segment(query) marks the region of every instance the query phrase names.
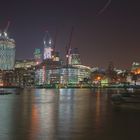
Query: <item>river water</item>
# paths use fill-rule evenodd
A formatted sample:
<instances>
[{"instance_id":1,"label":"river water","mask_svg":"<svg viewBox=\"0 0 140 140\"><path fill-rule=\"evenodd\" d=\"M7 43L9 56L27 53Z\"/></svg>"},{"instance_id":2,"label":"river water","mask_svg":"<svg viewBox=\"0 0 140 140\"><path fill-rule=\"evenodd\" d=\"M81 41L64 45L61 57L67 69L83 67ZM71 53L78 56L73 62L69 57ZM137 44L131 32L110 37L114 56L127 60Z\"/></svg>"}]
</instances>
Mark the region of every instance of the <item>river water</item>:
<instances>
[{"instance_id":1,"label":"river water","mask_svg":"<svg viewBox=\"0 0 140 140\"><path fill-rule=\"evenodd\" d=\"M119 90L95 89L97 90L91 89L25 89L16 94L0 95L0 140L125 140L140 139L140 111L126 109L120 110L116 110L112 105L110 99L111 94L120 92Z\"/></svg>"}]
</instances>

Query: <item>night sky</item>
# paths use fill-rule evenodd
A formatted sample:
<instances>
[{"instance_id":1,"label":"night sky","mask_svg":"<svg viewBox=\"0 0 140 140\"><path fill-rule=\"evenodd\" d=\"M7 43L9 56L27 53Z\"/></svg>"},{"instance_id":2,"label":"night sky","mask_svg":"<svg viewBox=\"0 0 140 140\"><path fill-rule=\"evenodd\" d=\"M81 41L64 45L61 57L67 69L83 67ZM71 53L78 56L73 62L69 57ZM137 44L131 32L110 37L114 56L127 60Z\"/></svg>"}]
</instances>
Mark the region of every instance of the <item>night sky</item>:
<instances>
[{"instance_id":1,"label":"night sky","mask_svg":"<svg viewBox=\"0 0 140 140\"><path fill-rule=\"evenodd\" d=\"M61 56L64 57L65 52L65 48L70 36L71 28L74 27L71 46L73 48L77 47L79 50L81 56L82 64L94 67L97 66L106 68L111 60L117 68L130 68L133 61L137 61L140 62L140 0L0 0L0 28L3 29L5 28L8 21L12 22L8 31L11 37L15 39L16 43L16 59L29 59L33 58L33 53L35 48L39 48L43 51L43 37L47 29L54 40L57 31L56 50L60 51Z\"/></svg>"}]
</instances>

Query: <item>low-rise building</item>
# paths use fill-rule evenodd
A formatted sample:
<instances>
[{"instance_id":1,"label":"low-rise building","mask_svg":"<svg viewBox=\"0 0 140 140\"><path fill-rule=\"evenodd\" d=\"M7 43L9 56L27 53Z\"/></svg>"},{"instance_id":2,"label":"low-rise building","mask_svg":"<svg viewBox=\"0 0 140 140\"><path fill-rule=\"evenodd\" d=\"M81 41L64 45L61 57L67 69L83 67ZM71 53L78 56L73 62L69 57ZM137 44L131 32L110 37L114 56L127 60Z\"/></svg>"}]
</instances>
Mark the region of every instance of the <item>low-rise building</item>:
<instances>
[{"instance_id":1,"label":"low-rise building","mask_svg":"<svg viewBox=\"0 0 140 140\"><path fill-rule=\"evenodd\" d=\"M89 79L90 77L90 68L82 65L73 65L69 66L61 65L63 64L59 61L53 61L51 60L52 59L44 61L40 66L39 64L36 68L35 77L35 84L39 86L39 85L43 85L44 86L50 84L59 84L63 85L74 84L79 84L85 80L85 78Z\"/></svg>"}]
</instances>

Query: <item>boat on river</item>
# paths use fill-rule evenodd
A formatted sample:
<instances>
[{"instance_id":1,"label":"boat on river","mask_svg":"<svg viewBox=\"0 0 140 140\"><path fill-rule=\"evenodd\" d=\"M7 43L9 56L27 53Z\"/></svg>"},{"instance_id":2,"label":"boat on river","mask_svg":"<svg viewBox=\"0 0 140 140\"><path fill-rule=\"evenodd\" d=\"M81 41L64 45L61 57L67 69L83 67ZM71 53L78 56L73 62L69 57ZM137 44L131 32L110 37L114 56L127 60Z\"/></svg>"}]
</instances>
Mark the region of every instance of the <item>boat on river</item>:
<instances>
[{"instance_id":1,"label":"boat on river","mask_svg":"<svg viewBox=\"0 0 140 140\"><path fill-rule=\"evenodd\" d=\"M6 91L0 91L0 95L5 95L12 94L12 92Z\"/></svg>"},{"instance_id":2,"label":"boat on river","mask_svg":"<svg viewBox=\"0 0 140 140\"><path fill-rule=\"evenodd\" d=\"M135 109L140 110L140 94L138 93L122 93L118 94L113 94L111 97L112 102L115 107L126 108Z\"/></svg>"},{"instance_id":3,"label":"boat on river","mask_svg":"<svg viewBox=\"0 0 140 140\"><path fill-rule=\"evenodd\" d=\"M0 88L0 95L4 95L15 94L19 94L20 93L19 89L16 89L12 88L14 89L10 88L12 89L8 88L10 89L6 88Z\"/></svg>"}]
</instances>

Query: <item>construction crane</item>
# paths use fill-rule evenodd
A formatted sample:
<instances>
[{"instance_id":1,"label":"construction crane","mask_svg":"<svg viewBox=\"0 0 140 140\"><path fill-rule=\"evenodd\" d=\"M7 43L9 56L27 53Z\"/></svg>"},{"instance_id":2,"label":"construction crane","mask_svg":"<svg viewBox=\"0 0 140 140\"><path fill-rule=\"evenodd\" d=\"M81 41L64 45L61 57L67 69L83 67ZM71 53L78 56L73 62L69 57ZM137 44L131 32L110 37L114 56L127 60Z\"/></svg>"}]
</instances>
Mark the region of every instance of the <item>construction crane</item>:
<instances>
[{"instance_id":1,"label":"construction crane","mask_svg":"<svg viewBox=\"0 0 140 140\"><path fill-rule=\"evenodd\" d=\"M54 53L56 50L56 44L58 32L58 28L56 28L56 30L54 40L54 46L53 44L54 48Z\"/></svg>"},{"instance_id":2,"label":"construction crane","mask_svg":"<svg viewBox=\"0 0 140 140\"><path fill-rule=\"evenodd\" d=\"M74 27L72 27L69 39L68 45L66 47L66 59L67 63L66 61L67 65L68 67L68 63L71 51L72 48L71 47L72 38L74 29Z\"/></svg>"},{"instance_id":3,"label":"construction crane","mask_svg":"<svg viewBox=\"0 0 140 140\"><path fill-rule=\"evenodd\" d=\"M9 28L10 24L10 21L8 21L6 28L4 30L4 36L7 37L7 32Z\"/></svg>"}]
</instances>

